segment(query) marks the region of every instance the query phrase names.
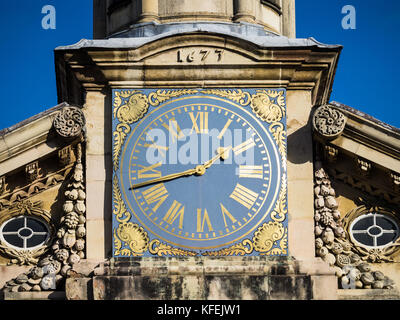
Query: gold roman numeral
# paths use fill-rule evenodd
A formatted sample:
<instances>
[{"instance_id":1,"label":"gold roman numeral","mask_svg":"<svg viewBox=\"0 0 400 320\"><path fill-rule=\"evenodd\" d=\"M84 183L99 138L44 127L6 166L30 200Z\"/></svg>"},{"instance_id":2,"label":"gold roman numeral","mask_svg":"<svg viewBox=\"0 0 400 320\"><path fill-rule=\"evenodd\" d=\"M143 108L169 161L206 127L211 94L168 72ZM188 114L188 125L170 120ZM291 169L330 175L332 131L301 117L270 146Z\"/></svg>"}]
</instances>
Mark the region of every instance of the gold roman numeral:
<instances>
[{"instance_id":1,"label":"gold roman numeral","mask_svg":"<svg viewBox=\"0 0 400 320\"><path fill-rule=\"evenodd\" d=\"M172 205L167 212L163 219L166 222L170 224L173 224L175 220L179 217L179 229L182 229L183 227L184 210L185 208L182 204L176 201L174 201Z\"/></svg>"},{"instance_id":2,"label":"gold roman numeral","mask_svg":"<svg viewBox=\"0 0 400 320\"><path fill-rule=\"evenodd\" d=\"M157 145L156 143L150 144L146 143L145 145L144 143L144 147L149 148L153 148L158 150L158 152L160 152L163 156L165 155L164 151L168 151L169 148L164 146Z\"/></svg>"},{"instance_id":3,"label":"gold roman numeral","mask_svg":"<svg viewBox=\"0 0 400 320\"><path fill-rule=\"evenodd\" d=\"M181 130L175 118L171 118L169 122L169 124L163 123L162 126L167 129L172 137L172 141L176 141L176 140L184 137L184 135Z\"/></svg>"},{"instance_id":4,"label":"gold roman numeral","mask_svg":"<svg viewBox=\"0 0 400 320\"><path fill-rule=\"evenodd\" d=\"M252 207L256 200L258 196L259 195L251 190L250 190L239 184L237 184L233 192L229 197L233 199L244 206L248 209Z\"/></svg>"},{"instance_id":5,"label":"gold roman numeral","mask_svg":"<svg viewBox=\"0 0 400 320\"><path fill-rule=\"evenodd\" d=\"M232 122L232 121L233 120L229 119L220 133L217 138L220 140L221 140L227 130Z\"/></svg>"},{"instance_id":6,"label":"gold roman numeral","mask_svg":"<svg viewBox=\"0 0 400 320\"><path fill-rule=\"evenodd\" d=\"M138 170L138 177L139 179L154 178L158 178L162 175L160 171L154 169L159 167L163 164L160 161L159 163L146 167L141 165L137 165L143 169Z\"/></svg>"},{"instance_id":7,"label":"gold roman numeral","mask_svg":"<svg viewBox=\"0 0 400 320\"><path fill-rule=\"evenodd\" d=\"M202 133L208 133L208 112L198 112L195 118L193 112L190 112L189 115L193 125L190 133L192 133L194 129L195 130L197 134Z\"/></svg>"},{"instance_id":8,"label":"gold roman numeral","mask_svg":"<svg viewBox=\"0 0 400 320\"><path fill-rule=\"evenodd\" d=\"M204 214L202 213L202 209L197 209L197 232L204 232L204 227L206 222L209 232L213 231L213 229L208 213L206 209L204 209Z\"/></svg>"},{"instance_id":9,"label":"gold roman numeral","mask_svg":"<svg viewBox=\"0 0 400 320\"><path fill-rule=\"evenodd\" d=\"M156 203L156 205L152 208L155 213L158 209L168 197L168 192L164 185L165 184L158 184L144 191L143 192L143 196L148 205L150 205L154 203Z\"/></svg>"},{"instance_id":10,"label":"gold roman numeral","mask_svg":"<svg viewBox=\"0 0 400 320\"><path fill-rule=\"evenodd\" d=\"M236 223L237 221L232 215L222 204L223 203L220 203L221 211L223 216L225 227L227 227L226 217L227 217L231 220L232 224Z\"/></svg>"},{"instance_id":11,"label":"gold roman numeral","mask_svg":"<svg viewBox=\"0 0 400 320\"><path fill-rule=\"evenodd\" d=\"M236 156L237 155L244 152L245 151L255 146L255 142L254 142L253 138L251 138L239 145L232 149Z\"/></svg>"},{"instance_id":12,"label":"gold roman numeral","mask_svg":"<svg viewBox=\"0 0 400 320\"><path fill-rule=\"evenodd\" d=\"M263 179L263 167L261 166L239 165L239 177L242 178L246 178Z\"/></svg>"}]
</instances>

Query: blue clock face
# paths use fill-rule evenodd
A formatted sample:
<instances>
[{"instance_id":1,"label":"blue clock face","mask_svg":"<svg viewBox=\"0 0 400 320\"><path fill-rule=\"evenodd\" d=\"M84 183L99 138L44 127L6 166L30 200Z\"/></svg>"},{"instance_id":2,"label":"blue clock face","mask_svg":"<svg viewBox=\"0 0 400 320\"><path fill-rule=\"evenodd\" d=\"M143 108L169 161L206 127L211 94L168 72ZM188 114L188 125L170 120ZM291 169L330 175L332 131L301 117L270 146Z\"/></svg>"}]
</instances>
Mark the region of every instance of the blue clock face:
<instances>
[{"instance_id":1,"label":"blue clock face","mask_svg":"<svg viewBox=\"0 0 400 320\"><path fill-rule=\"evenodd\" d=\"M205 94L195 94L169 100L165 103L149 109L143 118L134 124L121 149L117 173L122 200L130 214L130 222L141 227L150 240L157 239L171 247L184 249L199 253L221 249L251 236L261 224L267 220L277 200L281 188L282 162L276 143L264 123L254 115L252 110L232 101L217 96Z\"/></svg>"}]
</instances>

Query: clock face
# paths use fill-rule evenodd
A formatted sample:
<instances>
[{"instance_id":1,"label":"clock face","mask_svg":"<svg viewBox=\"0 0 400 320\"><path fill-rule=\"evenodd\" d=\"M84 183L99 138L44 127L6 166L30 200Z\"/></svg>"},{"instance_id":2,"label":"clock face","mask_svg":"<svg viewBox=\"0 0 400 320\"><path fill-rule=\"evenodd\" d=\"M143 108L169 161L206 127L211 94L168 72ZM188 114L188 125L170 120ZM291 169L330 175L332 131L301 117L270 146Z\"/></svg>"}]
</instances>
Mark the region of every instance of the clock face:
<instances>
[{"instance_id":1,"label":"clock face","mask_svg":"<svg viewBox=\"0 0 400 320\"><path fill-rule=\"evenodd\" d=\"M118 157L118 168L114 173L117 178L121 200L126 208L129 220L124 221L125 228L137 226L149 242L154 239L172 248L177 248L199 254L210 251L216 251L251 237L260 225L266 222L277 201L281 189L282 161L277 145L266 125L253 112L250 107L246 108L236 102L220 96L197 92L170 99L154 107L150 106L142 118L130 126ZM136 104L142 96L138 95L134 100ZM128 240L134 237L132 231Z\"/></svg>"}]
</instances>

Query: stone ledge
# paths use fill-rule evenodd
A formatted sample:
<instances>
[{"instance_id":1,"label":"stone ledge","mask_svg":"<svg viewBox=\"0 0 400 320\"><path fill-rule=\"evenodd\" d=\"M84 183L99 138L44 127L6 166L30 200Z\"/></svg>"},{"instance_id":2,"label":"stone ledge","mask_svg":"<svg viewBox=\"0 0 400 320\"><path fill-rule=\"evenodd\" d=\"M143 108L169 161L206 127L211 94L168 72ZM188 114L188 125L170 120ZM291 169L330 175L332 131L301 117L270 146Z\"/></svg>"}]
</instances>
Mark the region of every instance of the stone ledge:
<instances>
[{"instance_id":1,"label":"stone ledge","mask_svg":"<svg viewBox=\"0 0 400 320\"><path fill-rule=\"evenodd\" d=\"M400 300L400 292L395 289L338 289L338 300Z\"/></svg>"},{"instance_id":2,"label":"stone ledge","mask_svg":"<svg viewBox=\"0 0 400 320\"><path fill-rule=\"evenodd\" d=\"M65 300L66 298L66 293L61 291L50 291L44 292L5 292L3 293L4 295L3 299L6 300Z\"/></svg>"},{"instance_id":3,"label":"stone ledge","mask_svg":"<svg viewBox=\"0 0 400 320\"><path fill-rule=\"evenodd\" d=\"M92 278L86 276L67 279L66 286L67 299L76 300L92 299L97 300L236 300L285 300L336 299L337 281L334 272L324 264L322 260L298 261L290 257L248 257L217 257L149 258L138 258L112 259L102 263L94 270ZM318 287L320 283L324 286L323 293ZM314 264L306 268L304 264Z\"/></svg>"}]
</instances>

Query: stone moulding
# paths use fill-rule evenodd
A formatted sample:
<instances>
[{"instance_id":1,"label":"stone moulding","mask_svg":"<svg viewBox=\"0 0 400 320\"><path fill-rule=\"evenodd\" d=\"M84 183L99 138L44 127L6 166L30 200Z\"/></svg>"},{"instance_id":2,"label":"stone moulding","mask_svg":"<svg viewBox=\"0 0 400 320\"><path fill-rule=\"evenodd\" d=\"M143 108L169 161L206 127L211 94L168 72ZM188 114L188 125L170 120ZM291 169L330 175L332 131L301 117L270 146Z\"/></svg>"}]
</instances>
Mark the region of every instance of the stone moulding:
<instances>
[{"instance_id":1,"label":"stone moulding","mask_svg":"<svg viewBox=\"0 0 400 320\"><path fill-rule=\"evenodd\" d=\"M394 289L394 282L379 271L373 271L371 265L363 260L360 256L358 251L349 239L348 235L342 223L341 216L336 199L335 191L332 186L329 177L323 168L317 163L318 168L315 172L314 188L315 208L314 218L315 222L315 242L316 254L332 267L334 268L339 282L339 288L344 289Z\"/></svg>"},{"instance_id":2,"label":"stone moulding","mask_svg":"<svg viewBox=\"0 0 400 320\"><path fill-rule=\"evenodd\" d=\"M31 197L40 193L46 190L63 182L66 178L72 169L73 164L69 164L62 169L38 179L27 185L21 188L17 188L10 190L7 189L0 197L0 210L3 210L11 206L15 203L24 199Z\"/></svg>"},{"instance_id":3,"label":"stone moulding","mask_svg":"<svg viewBox=\"0 0 400 320\"><path fill-rule=\"evenodd\" d=\"M65 198L63 206L63 215L60 221L59 227L50 246L49 252L41 256L36 265L27 272L7 282L3 290L8 292L43 291L54 290L61 286L63 281L70 273L72 267L85 257L86 216L85 218L86 208L85 201L86 197L84 181L84 171L82 161L82 146L80 142L76 148L76 161L72 172L69 177L69 182L64 193Z\"/></svg>"}]
</instances>

